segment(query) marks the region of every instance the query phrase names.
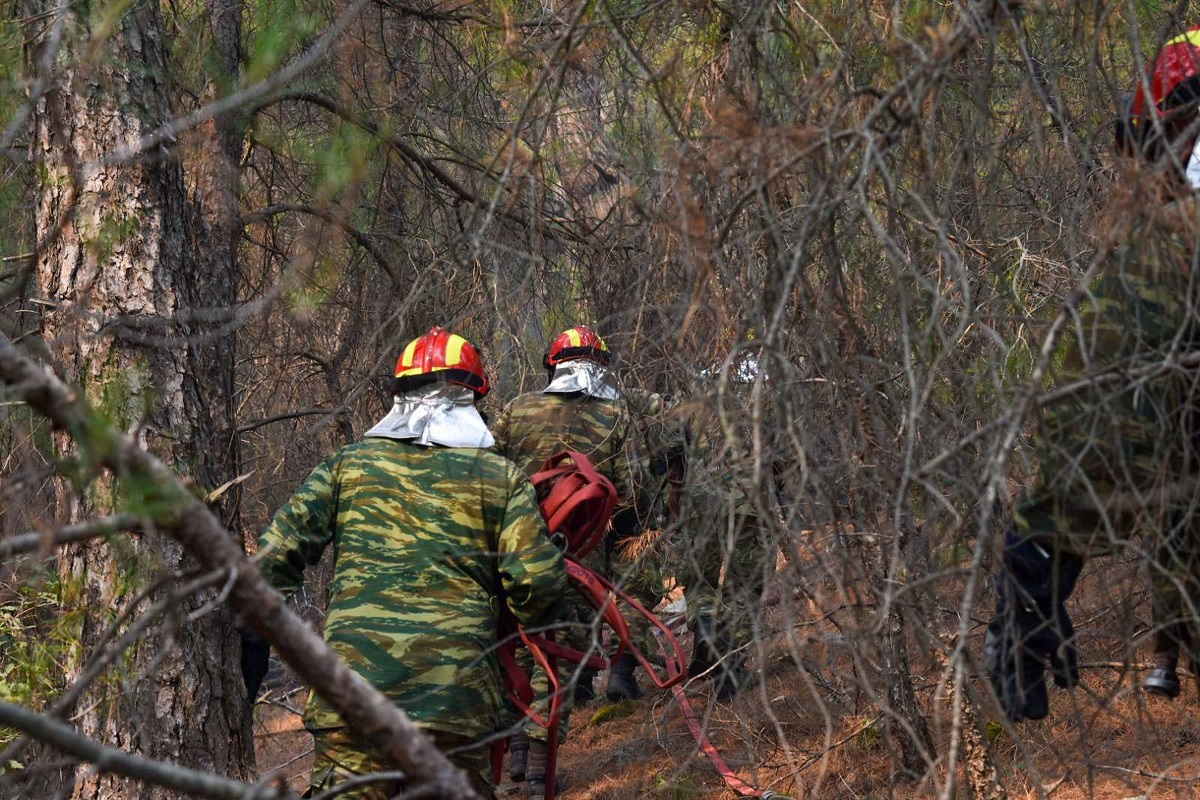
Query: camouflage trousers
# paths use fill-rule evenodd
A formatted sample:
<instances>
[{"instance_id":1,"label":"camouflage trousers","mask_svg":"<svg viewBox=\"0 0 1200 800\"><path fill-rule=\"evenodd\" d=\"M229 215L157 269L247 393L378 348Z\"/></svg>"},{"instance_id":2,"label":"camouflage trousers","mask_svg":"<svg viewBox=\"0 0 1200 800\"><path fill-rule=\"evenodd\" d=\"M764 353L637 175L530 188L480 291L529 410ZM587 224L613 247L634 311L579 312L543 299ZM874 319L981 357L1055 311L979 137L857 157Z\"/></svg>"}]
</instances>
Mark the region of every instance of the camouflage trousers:
<instances>
[{"instance_id":1,"label":"camouflage trousers","mask_svg":"<svg viewBox=\"0 0 1200 800\"><path fill-rule=\"evenodd\" d=\"M1153 645L1155 653L1187 653L1192 672L1200 668L1200 652L1195 648L1200 642L1196 622L1200 605L1200 555L1190 543L1168 534L1160 543L1151 566Z\"/></svg>"},{"instance_id":2,"label":"camouflage trousers","mask_svg":"<svg viewBox=\"0 0 1200 800\"><path fill-rule=\"evenodd\" d=\"M373 773L395 771L395 767L380 757L369 745L353 736L344 728L313 730L315 758L312 771L311 788L306 796L313 797L353 778ZM484 800L495 799L494 787L491 780L490 749L488 745L455 735L433 730L427 730L437 747L456 766L464 771L469 781ZM406 788L402 781L390 780L365 785L338 795L339 800L389 800Z\"/></svg>"},{"instance_id":3,"label":"camouflage trousers","mask_svg":"<svg viewBox=\"0 0 1200 800\"><path fill-rule=\"evenodd\" d=\"M746 660L745 646L754 639L760 623L762 594L775 569L775 552L744 536L729 550L715 536L712 540L695 542L685 555L678 576L685 584L689 626L697 637L704 637L704 641L697 640L697 646L702 644L730 670L739 670Z\"/></svg>"},{"instance_id":4,"label":"camouflage trousers","mask_svg":"<svg viewBox=\"0 0 1200 800\"><path fill-rule=\"evenodd\" d=\"M594 611L573 588L568 588L566 600L571 612L566 627L555 630L555 641L580 652L599 654L600 649L592 630ZM573 682L591 680L594 674L565 659L556 659L556 673L560 687L561 713L559 721L559 743L564 742L568 734L571 715L574 709ZM550 684L544 669L537 664L528 650L521 648L518 652L518 663L529 676L535 699L532 707L545 719L550 714ZM547 729L527 718L523 724L524 733L532 740L544 742L548 739ZM598 547L583 560L583 564L594 570L602 569L604 562L603 547Z\"/></svg>"},{"instance_id":5,"label":"camouflage trousers","mask_svg":"<svg viewBox=\"0 0 1200 800\"><path fill-rule=\"evenodd\" d=\"M555 663L560 692L561 710L558 727L558 740L560 744L566 740L574 707L573 683L577 680L590 680L594 674L565 659L556 659ZM551 687L545 670L537 663L527 649L519 648L517 654L517 662L529 677L534 696L533 708L543 718L549 717L551 706ZM584 611L572 600L569 627L555 631L555 641L571 648L587 653L592 647L591 624L580 620L581 614L591 615L592 611L589 605ZM527 718L523 722L523 731L530 739L543 742L548 740L547 729Z\"/></svg>"},{"instance_id":6,"label":"camouflage trousers","mask_svg":"<svg viewBox=\"0 0 1200 800\"><path fill-rule=\"evenodd\" d=\"M667 569L662 556L655 547L635 554L618 539L608 561L605 577L651 612L665 596L664 586ZM621 610L629 626L633 642L645 656L653 660L658 657L658 648L649 620L633 609L622 604Z\"/></svg>"}]
</instances>

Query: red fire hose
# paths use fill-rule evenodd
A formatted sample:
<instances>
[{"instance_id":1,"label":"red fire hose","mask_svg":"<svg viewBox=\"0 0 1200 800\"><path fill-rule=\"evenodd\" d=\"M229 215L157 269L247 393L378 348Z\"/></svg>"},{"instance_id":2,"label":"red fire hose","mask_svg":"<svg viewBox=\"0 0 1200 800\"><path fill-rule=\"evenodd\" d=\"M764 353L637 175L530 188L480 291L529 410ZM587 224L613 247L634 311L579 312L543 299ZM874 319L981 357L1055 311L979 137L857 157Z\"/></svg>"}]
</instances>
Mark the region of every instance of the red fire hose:
<instances>
[{"instance_id":1,"label":"red fire hose","mask_svg":"<svg viewBox=\"0 0 1200 800\"><path fill-rule=\"evenodd\" d=\"M630 651L658 687L671 689L700 748L705 752L727 785L741 797L785 798L771 790L758 790L743 781L730 769L706 735L681 686L687 676L682 648L671 627L610 581L575 561L600 543L616 503L616 491L606 477L599 475L586 457L573 451L554 456L534 478L541 510L550 525L550 533L563 535L567 543L566 562L569 584L595 609L617 639L617 647L608 658L588 654L555 642L552 631L541 635L528 635L506 607L501 613L499 658L503 667L505 688L512 702L526 717L547 730L546 800L555 800L558 734L564 692L557 675L558 658L593 669L607 669L622 652ZM651 661L640 651L618 606L622 601L657 628L659 649L665 665L665 677L660 677ZM515 659L517 643L523 644L547 676L550 692L549 716L542 716L533 709L534 695L529 679ZM499 783L506 740L493 743L492 764L494 780Z\"/></svg>"},{"instance_id":2,"label":"red fire hose","mask_svg":"<svg viewBox=\"0 0 1200 800\"><path fill-rule=\"evenodd\" d=\"M707 736L685 693L682 683L676 683L671 686L672 692L678 703L689 729L701 750L706 754L717 772L731 790L741 797L753 797L766 799L787 800L787 796L768 789L763 790L757 789L740 779L728 765ZM667 654L665 646L660 638L659 644L663 657L667 660L669 672L671 668L671 662Z\"/></svg>"}]
</instances>

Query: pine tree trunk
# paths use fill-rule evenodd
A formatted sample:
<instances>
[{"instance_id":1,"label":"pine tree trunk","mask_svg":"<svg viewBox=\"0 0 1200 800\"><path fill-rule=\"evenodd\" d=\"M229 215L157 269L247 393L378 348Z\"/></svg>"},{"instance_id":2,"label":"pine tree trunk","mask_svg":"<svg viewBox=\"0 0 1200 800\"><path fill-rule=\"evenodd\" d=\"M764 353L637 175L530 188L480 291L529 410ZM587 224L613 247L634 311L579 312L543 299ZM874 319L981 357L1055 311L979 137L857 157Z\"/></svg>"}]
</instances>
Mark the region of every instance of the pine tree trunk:
<instances>
[{"instance_id":1,"label":"pine tree trunk","mask_svg":"<svg viewBox=\"0 0 1200 800\"><path fill-rule=\"evenodd\" d=\"M171 116L163 31L156 2L133 5L108 35L91 28L102 16L72 5L50 89L35 107L32 147L44 164L37 212L39 293L55 306L43 318L43 336L56 357L56 367L114 422L137 433L140 442L193 480L199 490L211 489L236 476L237 448L232 412L233 354L231 337L210 336L192 341L193 334L212 334L220 327L215 310L231 308L236 296L233 238L228 219L212 221L203 208L225 207L236 221L236 176L226 159L187 181L177 156L162 145L132 163L104 166L99 160L134 144ZM76 702L71 718L82 733L123 750L237 777L249 775L249 730L238 666L238 647L227 613L222 609L189 622L186 617L212 595L182 598L128 657L120 660ZM151 533L68 548L60 557L64 610L78 617L78 644L67 666L67 685L78 678L117 613L164 572L193 570L174 541ZM73 523L129 504L107 478L98 478L81 492L64 479L56 488L58 522ZM73 798L167 798L173 793L94 772L85 765L66 778ZM56 0L34 0L31 20L54 18ZM210 152L232 153L236 169L236 153L227 140L218 142ZM171 585L152 592L150 602L166 597ZM235 523L231 503L224 510L225 522ZM77 457L62 439L63 455Z\"/></svg>"},{"instance_id":2,"label":"pine tree trunk","mask_svg":"<svg viewBox=\"0 0 1200 800\"><path fill-rule=\"evenodd\" d=\"M892 601L885 619L880 649L889 708L893 716L889 720L890 740L895 748L897 765L905 776L916 779L924 775L931 766L934 750L930 730L914 691L907 641L908 626L900 603Z\"/></svg>"}]
</instances>

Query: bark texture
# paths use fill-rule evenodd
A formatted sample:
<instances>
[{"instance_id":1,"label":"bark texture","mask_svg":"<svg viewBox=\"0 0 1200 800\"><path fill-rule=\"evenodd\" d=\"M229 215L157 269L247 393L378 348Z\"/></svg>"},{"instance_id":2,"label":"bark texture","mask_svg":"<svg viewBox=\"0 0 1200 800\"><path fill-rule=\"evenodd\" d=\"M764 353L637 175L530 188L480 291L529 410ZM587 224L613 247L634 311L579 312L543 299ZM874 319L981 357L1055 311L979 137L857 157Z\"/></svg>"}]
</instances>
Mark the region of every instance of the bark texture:
<instances>
[{"instance_id":1,"label":"bark texture","mask_svg":"<svg viewBox=\"0 0 1200 800\"><path fill-rule=\"evenodd\" d=\"M228 222L208 220L236 194L236 176L224 158L189 181L175 152L161 147L129 163L105 165L103 158L132 145L171 117L164 36L157 3L134 4L107 33L92 27L99 19L84 7L71 6L51 85L34 109L33 154L44 163L37 214L37 285L42 298L55 304L42 320L42 333L66 379L79 384L86 398L115 426L135 432L139 442L204 490L236 476L237 451L232 412L233 366L232 338L219 336L216 309L230 309L236 297L236 271ZM189 622L185 618L208 598L184 597L117 672L97 682L77 703L74 717L81 734L125 751L238 778L249 776L249 729L238 668L238 645L224 609ZM130 549L93 541L64 548L60 561L65 606L79 615L78 647L66 669L68 685L81 676L117 613L160 572L188 570L193 565L176 542L147 530ZM108 478L84 475L85 491L63 479L56 488L58 524L77 524L129 502ZM168 798L178 794L85 768L63 778L72 798ZM31 20L53 18L57 5L53 0L31 2ZM199 163L234 149L224 138L206 151L198 147ZM68 458L82 455L76 444L62 437L59 449ZM172 589L169 585L150 595L153 602ZM233 522L232 505L222 516Z\"/></svg>"}]
</instances>

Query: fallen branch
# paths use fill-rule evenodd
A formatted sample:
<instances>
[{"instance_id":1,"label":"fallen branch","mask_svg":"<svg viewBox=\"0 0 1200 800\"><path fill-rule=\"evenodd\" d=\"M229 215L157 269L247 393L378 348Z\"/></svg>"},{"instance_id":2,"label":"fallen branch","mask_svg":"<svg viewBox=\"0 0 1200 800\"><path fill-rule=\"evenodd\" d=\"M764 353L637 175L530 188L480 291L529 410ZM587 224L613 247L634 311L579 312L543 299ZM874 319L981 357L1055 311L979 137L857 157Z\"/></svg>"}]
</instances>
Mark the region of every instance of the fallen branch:
<instances>
[{"instance_id":1,"label":"fallen branch","mask_svg":"<svg viewBox=\"0 0 1200 800\"><path fill-rule=\"evenodd\" d=\"M187 490L171 470L124 433L113 428L91 410L85 401L54 375L50 369L24 356L6 337L0 336L0 383L9 385L11 394L22 398L55 427L88 446L83 449L120 479L132 479L149 488L155 508L164 509L156 524L181 544L206 570L221 570L234 576L228 597L245 622L268 641L310 686L337 710L348 727L409 775L414 787L429 785L435 796L451 798L477 798L465 775L451 764L411 720L387 698L352 671L305 622L287 608L281 595L270 587L236 541L200 499Z\"/></svg>"}]
</instances>

